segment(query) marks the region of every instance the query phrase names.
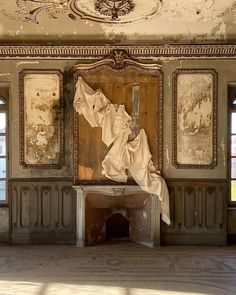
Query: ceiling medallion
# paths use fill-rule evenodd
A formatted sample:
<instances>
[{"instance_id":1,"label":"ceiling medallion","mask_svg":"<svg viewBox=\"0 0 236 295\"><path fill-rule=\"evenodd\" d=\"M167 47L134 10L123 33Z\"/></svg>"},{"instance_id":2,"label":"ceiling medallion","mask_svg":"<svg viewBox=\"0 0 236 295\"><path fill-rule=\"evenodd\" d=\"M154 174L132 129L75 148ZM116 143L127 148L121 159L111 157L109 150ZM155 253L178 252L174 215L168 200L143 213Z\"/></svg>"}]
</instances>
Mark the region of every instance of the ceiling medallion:
<instances>
[{"instance_id":1,"label":"ceiling medallion","mask_svg":"<svg viewBox=\"0 0 236 295\"><path fill-rule=\"evenodd\" d=\"M162 0L110 0L15 0L18 8L13 15L0 10L1 14L2 13L12 20L39 23L38 17L40 13L45 13L52 19L59 19L61 14L65 14L75 22L78 18L103 23L124 24L143 19L147 19L159 13L161 6Z\"/></svg>"},{"instance_id":2,"label":"ceiling medallion","mask_svg":"<svg viewBox=\"0 0 236 295\"><path fill-rule=\"evenodd\" d=\"M95 10L99 12L102 15L106 16L111 17L111 20L118 20L119 17L122 16L129 14L132 10L133 11L135 6L132 0L98 0L95 4Z\"/></svg>"},{"instance_id":3,"label":"ceiling medallion","mask_svg":"<svg viewBox=\"0 0 236 295\"><path fill-rule=\"evenodd\" d=\"M92 20L96 22L105 23L122 24L149 18L159 13L162 6L162 0L150 0L146 1L142 0L68 0L70 10L74 15L78 16L82 19Z\"/></svg>"}]
</instances>

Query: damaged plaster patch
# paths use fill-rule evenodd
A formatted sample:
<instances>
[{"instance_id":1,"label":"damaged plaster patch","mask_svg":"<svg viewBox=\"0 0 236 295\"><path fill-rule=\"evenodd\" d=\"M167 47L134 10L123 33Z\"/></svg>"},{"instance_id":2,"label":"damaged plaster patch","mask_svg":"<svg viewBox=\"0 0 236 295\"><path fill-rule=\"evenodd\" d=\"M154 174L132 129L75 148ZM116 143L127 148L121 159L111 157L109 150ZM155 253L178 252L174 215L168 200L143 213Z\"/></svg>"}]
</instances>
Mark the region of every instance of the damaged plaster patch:
<instances>
[{"instance_id":1,"label":"damaged plaster patch","mask_svg":"<svg viewBox=\"0 0 236 295\"><path fill-rule=\"evenodd\" d=\"M170 88L171 87L170 76L168 74L168 87Z\"/></svg>"},{"instance_id":2,"label":"damaged plaster patch","mask_svg":"<svg viewBox=\"0 0 236 295\"><path fill-rule=\"evenodd\" d=\"M109 33L108 32L108 37L112 42L117 43L126 41L128 38L125 34L124 32L121 32L117 34L113 31ZM102 37L101 38L102 40Z\"/></svg>"},{"instance_id":3,"label":"damaged plaster patch","mask_svg":"<svg viewBox=\"0 0 236 295\"><path fill-rule=\"evenodd\" d=\"M223 23L218 24L215 28L212 29L211 33L225 40L226 38L226 28L227 28L226 24L222 22Z\"/></svg>"},{"instance_id":4,"label":"damaged plaster patch","mask_svg":"<svg viewBox=\"0 0 236 295\"><path fill-rule=\"evenodd\" d=\"M223 136L221 143L220 144L222 153L223 163L224 168L226 166L226 162L225 147L225 143L224 138Z\"/></svg>"},{"instance_id":5,"label":"damaged plaster patch","mask_svg":"<svg viewBox=\"0 0 236 295\"><path fill-rule=\"evenodd\" d=\"M18 67L22 65L31 64L39 64L39 62L37 61L21 61L16 63L16 67Z\"/></svg>"},{"instance_id":6,"label":"damaged plaster patch","mask_svg":"<svg viewBox=\"0 0 236 295\"><path fill-rule=\"evenodd\" d=\"M194 39L197 35L199 39L213 39L225 37L225 32L226 28L224 24L224 17L230 13L234 0L228 0L224 1L216 0L193 0L187 1L183 0L173 1L162 0L162 9L154 18L148 19L134 23L130 26L117 24L108 26L105 24L101 24L108 37L110 33L115 34L121 32L125 34L131 39L138 32L139 36L141 35L145 38L151 35L156 36L158 35L160 39L166 39L176 35L180 38L189 39ZM154 31L154 28L158 28L159 29Z\"/></svg>"},{"instance_id":7,"label":"damaged plaster patch","mask_svg":"<svg viewBox=\"0 0 236 295\"><path fill-rule=\"evenodd\" d=\"M40 38L47 39L58 38L78 40L95 40L108 39L115 42L142 41L155 41L162 40L173 42L179 42L182 40L193 42L211 40L225 39L226 35L232 36L236 35L236 4L235 0L174 0L176 1L163 0L160 9L157 13L149 17L144 17L147 9L152 1L136 1L137 6L132 13L137 14L139 10L141 15L141 19L134 22L121 24L122 23L102 23L81 18L71 13L67 0L46 0L42 1L34 0L13 0L11 1L0 1L0 8L1 19L0 32L0 36L5 39L36 39ZM79 6L82 2L88 6L88 1L77 1ZM90 0L89 5L95 4Z\"/></svg>"},{"instance_id":8,"label":"damaged plaster patch","mask_svg":"<svg viewBox=\"0 0 236 295\"><path fill-rule=\"evenodd\" d=\"M219 28L219 29L217 33L219 35L225 35L226 29L226 24L224 23L222 23Z\"/></svg>"},{"instance_id":9,"label":"damaged plaster patch","mask_svg":"<svg viewBox=\"0 0 236 295\"><path fill-rule=\"evenodd\" d=\"M167 173L168 167L169 169L170 161L169 152L168 145L166 145L165 153L166 159L166 164L165 169Z\"/></svg>"}]
</instances>

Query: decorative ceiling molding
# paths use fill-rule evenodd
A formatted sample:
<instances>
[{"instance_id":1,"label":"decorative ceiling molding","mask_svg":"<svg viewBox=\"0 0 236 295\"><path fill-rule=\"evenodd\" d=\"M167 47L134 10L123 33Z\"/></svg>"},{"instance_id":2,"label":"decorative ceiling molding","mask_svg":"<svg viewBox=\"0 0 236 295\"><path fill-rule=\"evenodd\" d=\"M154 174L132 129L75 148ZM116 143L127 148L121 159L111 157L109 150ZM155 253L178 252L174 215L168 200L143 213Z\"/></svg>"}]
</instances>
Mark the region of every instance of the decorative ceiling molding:
<instances>
[{"instance_id":1,"label":"decorative ceiling molding","mask_svg":"<svg viewBox=\"0 0 236 295\"><path fill-rule=\"evenodd\" d=\"M61 14L67 14L68 17L77 21L77 17L97 22L106 23L126 23L149 18L159 13L161 6L161 0L150 0L146 1L140 0L15 0L18 8L14 13L1 12L10 19L25 22L33 22L39 24L38 16L42 13L47 13L48 17L52 19L58 19Z\"/></svg>"},{"instance_id":2,"label":"decorative ceiling molding","mask_svg":"<svg viewBox=\"0 0 236 295\"><path fill-rule=\"evenodd\" d=\"M236 59L236 44L224 44L194 45L180 44L140 46L128 45L74 45L70 44L56 45L28 44L23 45L19 44L0 44L0 58L9 59L64 59L76 59L81 58L85 59L102 58L111 54L115 50L124 50L129 55L135 58L143 58L151 60L154 58L171 58L192 59L196 58L203 59Z\"/></svg>"},{"instance_id":3,"label":"decorative ceiling molding","mask_svg":"<svg viewBox=\"0 0 236 295\"><path fill-rule=\"evenodd\" d=\"M78 16L82 19L86 19L91 20L96 22L107 23L115 23L113 24L122 23L126 23L148 18L158 14L161 8L161 0L150 0L146 1L142 0L97 0L95 4L93 0L68 0L70 9L73 14ZM112 18L112 8L115 2L115 6L120 8L119 13L117 13L117 17Z\"/></svg>"},{"instance_id":4,"label":"decorative ceiling molding","mask_svg":"<svg viewBox=\"0 0 236 295\"><path fill-rule=\"evenodd\" d=\"M157 63L142 63L133 59L123 50L119 49L116 49L111 52L111 54L103 59L91 64L90 63L84 64L79 64L75 65L75 69L83 70L84 71L93 69L104 65L108 66L112 69L116 70L117 71L122 70L129 66L135 66L141 69L146 70L159 70L161 67L161 65Z\"/></svg>"},{"instance_id":5,"label":"decorative ceiling molding","mask_svg":"<svg viewBox=\"0 0 236 295\"><path fill-rule=\"evenodd\" d=\"M69 13L68 4L68 0L16 0L16 4L20 10L16 11L17 16L16 20L27 21L31 21L37 23L39 23L37 19L38 18L38 14L44 11L47 12L49 17L56 20L61 13L66 13L66 11L69 17Z\"/></svg>"},{"instance_id":6,"label":"decorative ceiling molding","mask_svg":"<svg viewBox=\"0 0 236 295\"><path fill-rule=\"evenodd\" d=\"M132 0L97 0L97 1L95 4L95 10L99 12L102 15L110 17L112 21L120 20L119 19L119 17L129 14L130 12L134 10L135 6Z\"/></svg>"}]
</instances>

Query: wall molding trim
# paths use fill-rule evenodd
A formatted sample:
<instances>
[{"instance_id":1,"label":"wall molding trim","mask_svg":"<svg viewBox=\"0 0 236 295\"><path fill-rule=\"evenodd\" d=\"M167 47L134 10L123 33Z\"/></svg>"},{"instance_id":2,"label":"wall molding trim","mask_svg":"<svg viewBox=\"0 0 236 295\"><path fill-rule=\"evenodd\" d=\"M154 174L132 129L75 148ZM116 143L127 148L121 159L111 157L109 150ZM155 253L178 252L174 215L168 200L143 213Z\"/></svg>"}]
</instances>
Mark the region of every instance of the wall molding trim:
<instances>
[{"instance_id":1,"label":"wall molding trim","mask_svg":"<svg viewBox=\"0 0 236 295\"><path fill-rule=\"evenodd\" d=\"M73 183L73 177L36 177L32 178L10 178L9 180L10 184L12 182L43 182L51 182L49 181L56 182L69 182Z\"/></svg>"},{"instance_id":2,"label":"wall molding trim","mask_svg":"<svg viewBox=\"0 0 236 295\"><path fill-rule=\"evenodd\" d=\"M184 59L191 59L195 58L208 59L236 59L236 44L172 44L146 45L114 45L110 44L104 45L85 45L68 43L60 44L47 44L39 43L35 44L31 43L30 44L24 43L0 43L0 58L9 59L19 59L17 58L26 59L76 59L81 58L85 59L98 58L104 58L104 56L110 55L115 50L123 50L131 56L139 58L151 59L164 57L165 58L172 57Z\"/></svg>"},{"instance_id":3,"label":"wall molding trim","mask_svg":"<svg viewBox=\"0 0 236 295\"><path fill-rule=\"evenodd\" d=\"M60 177L57 181L42 179L33 179L26 181L25 179L11 180L9 187L10 200L9 204L10 210L10 225L11 243L16 244L75 244L76 208L76 203L75 192L72 187L73 183L72 181L63 181Z\"/></svg>"},{"instance_id":4,"label":"wall molding trim","mask_svg":"<svg viewBox=\"0 0 236 295\"><path fill-rule=\"evenodd\" d=\"M167 179L167 184L170 196L170 213L171 225L167 226L162 222L162 230L161 234L162 244L173 245L227 245L227 211L228 181L223 179L184 179Z\"/></svg>"}]
</instances>

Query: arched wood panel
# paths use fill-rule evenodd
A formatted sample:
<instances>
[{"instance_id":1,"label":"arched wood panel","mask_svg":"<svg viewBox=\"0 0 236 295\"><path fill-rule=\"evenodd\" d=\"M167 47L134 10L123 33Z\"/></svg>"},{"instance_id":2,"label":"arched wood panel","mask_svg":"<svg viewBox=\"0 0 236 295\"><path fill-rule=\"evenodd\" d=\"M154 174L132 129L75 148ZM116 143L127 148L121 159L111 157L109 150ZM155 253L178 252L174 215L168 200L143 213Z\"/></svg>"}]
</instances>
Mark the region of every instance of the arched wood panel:
<instances>
[{"instance_id":1,"label":"arched wood panel","mask_svg":"<svg viewBox=\"0 0 236 295\"><path fill-rule=\"evenodd\" d=\"M100 88L111 102L115 104L124 104L127 112L132 115L132 88L136 83L139 87L139 110L138 123L140 128L144 128L147 134L150 148L155 166L160 170L162 165L162 74L158 71L152 72L140 70L134 67L129 67L121 71L117 71L104 66L94 70L85 72L81 71L76 73L76 80L80 74L86 82L94 89ZM113 183L101 174L102 169L101 164L108 150L101 138L101 128L92 128L83 117L76 114L75 127L75 149L75 181L79 183ZM132 178L129 176L128 182L133 183Z\"/></svg>"}]
</instances>

